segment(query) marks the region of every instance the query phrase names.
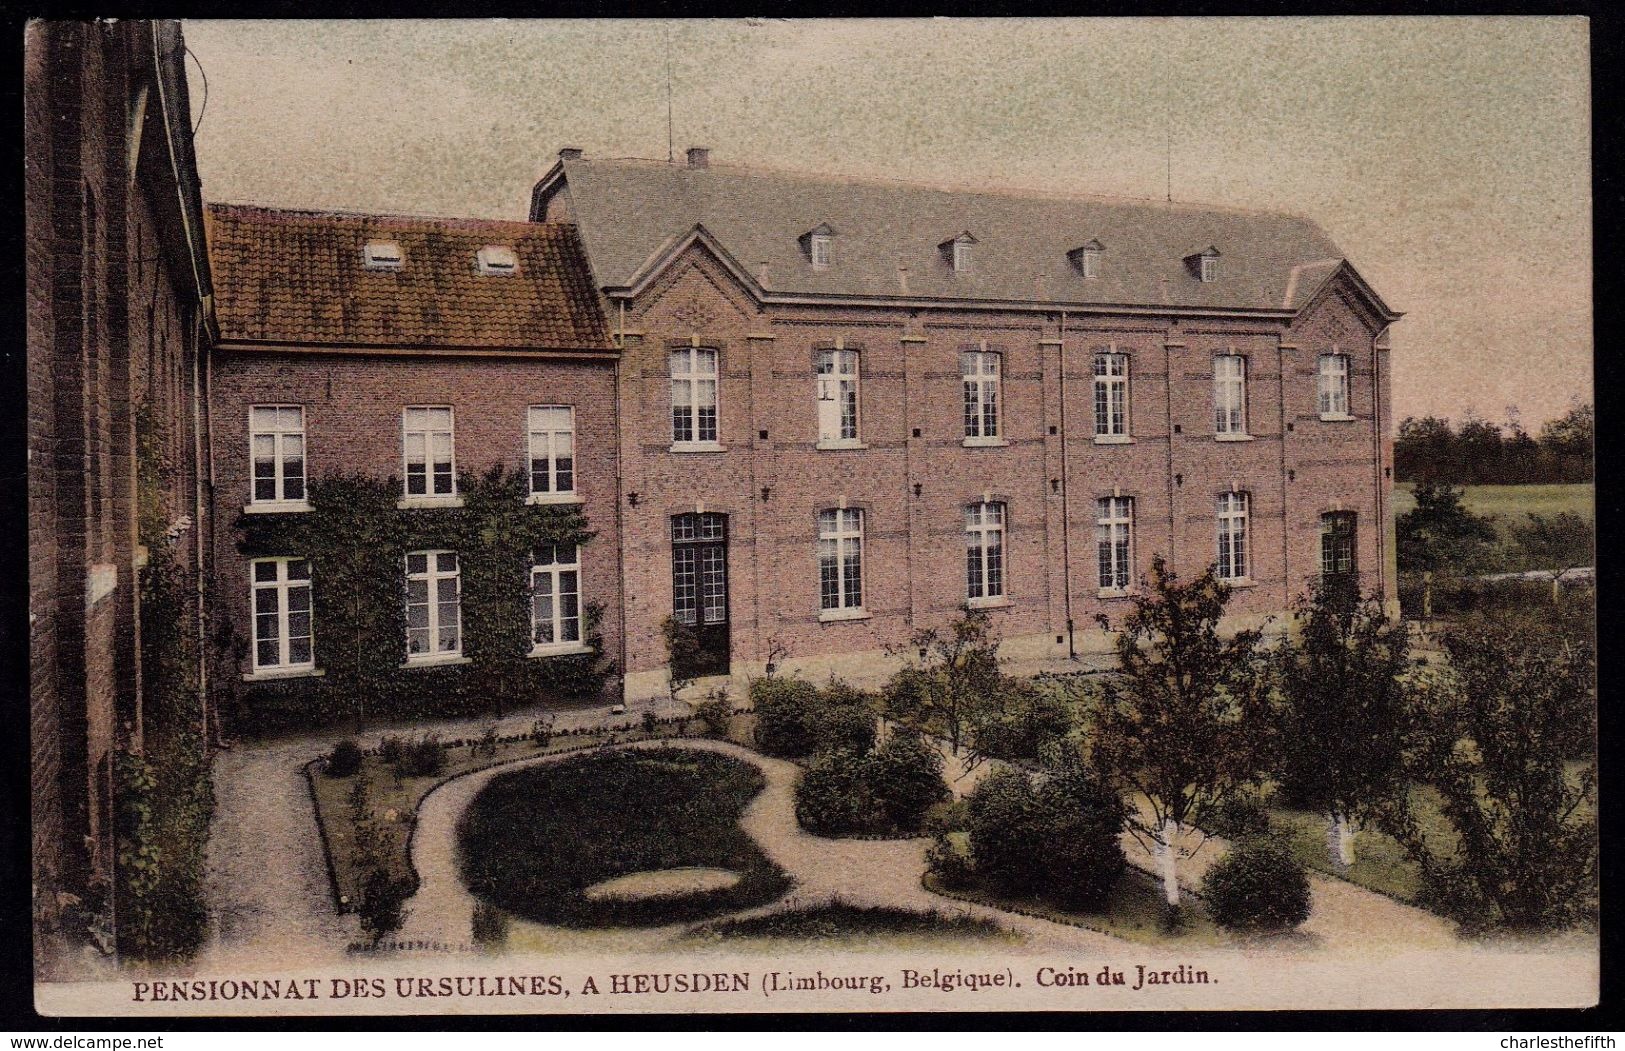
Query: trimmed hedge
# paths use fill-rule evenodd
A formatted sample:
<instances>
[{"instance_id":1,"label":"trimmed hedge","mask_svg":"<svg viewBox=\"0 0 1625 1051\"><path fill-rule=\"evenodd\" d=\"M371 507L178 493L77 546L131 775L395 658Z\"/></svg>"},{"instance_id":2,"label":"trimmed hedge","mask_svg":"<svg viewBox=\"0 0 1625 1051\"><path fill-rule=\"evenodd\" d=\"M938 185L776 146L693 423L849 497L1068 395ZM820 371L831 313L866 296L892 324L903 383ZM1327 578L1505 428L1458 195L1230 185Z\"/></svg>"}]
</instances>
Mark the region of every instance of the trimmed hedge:
<instances>
[{"instance_id":1,"label":"trimmed hedge","mask_svg":"<svg viewBox=\"0 0 1625 1051\"><path fill-rule=\"evenodd\" d=\"M1101 903L1127 868L1119 837L1128 810L1119 796L1086 769L1074 763L1054 773L1040 785L1024 772L1008 767L995 770L969 796L970 865L976 877L1004 896L1047 898L1070 908L1091 908Z\"/></svg>"},{"instance_id":2,"label":"trimmed hedge","mask_svg":"<svg viewBox=\"0 0 1625 1051\"><path fill-rule=\"evenodd\" d=\"M1268 840L1254 840L1238 844L1208 870L1202 882L1202 894L1210 915L1220 926L1236 931L1270 932L1290 930L1302 924L1310 915L1311 895L1306 867L1284 846Z\"/></svg>"}]
</instances>

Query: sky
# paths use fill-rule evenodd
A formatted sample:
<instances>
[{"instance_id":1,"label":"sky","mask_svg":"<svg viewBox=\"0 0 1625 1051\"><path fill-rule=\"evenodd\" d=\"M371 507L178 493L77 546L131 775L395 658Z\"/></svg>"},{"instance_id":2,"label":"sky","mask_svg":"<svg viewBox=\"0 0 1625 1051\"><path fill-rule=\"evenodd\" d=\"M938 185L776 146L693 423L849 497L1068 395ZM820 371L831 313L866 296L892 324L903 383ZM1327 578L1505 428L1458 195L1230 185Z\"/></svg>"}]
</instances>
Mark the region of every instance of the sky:
<instances>
[{"instance_id":1,"label":"sky","mask_svg":"<svg viewBox=\"0 0 1625 1051\"><path fill-rule=\"evenodd\" d=\"M287 207L526 219L530 189L565 145L592 157L666 157L668 55L673 146L708 145L713 162L903 180L1214 203L1292 212L1317 221L1391 306L1407 315L1393 327L1393 413L1507 421L1510 406L1530 430L1592 396L1589 26L1582 18L1314 18L1262 19L1034 19L575 21L187 21L184 26L199 165L206 199Z\"/></svg>"}]
</instances>

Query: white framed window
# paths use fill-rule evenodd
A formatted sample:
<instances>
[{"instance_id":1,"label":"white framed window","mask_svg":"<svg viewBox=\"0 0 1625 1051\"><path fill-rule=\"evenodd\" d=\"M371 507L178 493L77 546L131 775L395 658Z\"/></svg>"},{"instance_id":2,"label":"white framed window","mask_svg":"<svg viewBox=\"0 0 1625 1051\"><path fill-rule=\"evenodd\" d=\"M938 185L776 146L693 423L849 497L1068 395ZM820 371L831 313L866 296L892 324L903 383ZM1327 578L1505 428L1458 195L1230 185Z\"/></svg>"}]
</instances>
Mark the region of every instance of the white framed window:
<instances>
[{"instance_id":1,"label":"white framed window","mask_svg":"<svg viewBox=\"0 0 1625 1051\"><path fill-rule=\"evenodd\" d=\"M1004 543L1006 508L1002 502L981 502L965 507L965 530L967 585L967 598L972 601L1002 598L1005 594L1004 563Z\"/></svg>"},{"instance_id":2,"label":"white framed window","mask_svg":"<svg viewBox=\"0 0 1625 1051\"><path fill-rule=\"evenodd\" d=\"M297 405L257 405L250 408L250 440L252 465L251 504L299 503L306 500L306 471L304 409Z\"/></svg>"},{"instance_id":3,"label":"white framed window","mask_svg":"<svg viewBox=\"0 0 1625 1051\"><path fill-rule=\"evenodd\" d=\"M541 547L534 552L531 571L532 652L563 647L574 648L582 643L579 548L572 543Z\"/></svg>"},{"instance_id":4,"label":"white framed window","mask_svg":"<svg viewBox=\"0 0 1625 1051\"><path fill-rule=\"evenodd\" d=\"M671 351L670 364L672 387L672 439L674 444L716 443L718 439L717 421L718 405L718 365L717 350L710 348L679 348Z\"/></svg>"},{"instance_id":5,"label":"white framed window","mask_svg":"<svg viewBox=\"0 0 1625 1051\"><path fill-rule=\"evenodd\" d=\"M1084 279L1096 279L1099 275L1101 250L1097 248L1086 247L1079 252L1080 266Z\"/></svg>"},{"instance_id":6,"label":"white framed window","mask_svg":"<svg viewBox=\"0 0 1625 1051\"><path fill-rule=\"evenodd\" d=\"M819 442L856 442L859 438L859 394L860 372L858 351L849 349L819 349L816 369Z\"/></svg>"},{"instance_id":7,"label":"white framed window","mask_svg":"<svg viewBox=\"0 0 1625 1051\"><path fill-rule=\"evenodd\" d=\"M510 276L518 271L518 263L516 254L512 247L492 245L479 248L476 257L476 269L481 275Z\"/></svg>"},{"instance_id":8,"label":"white framed window","mask_svg":"<svg viewBox=\"0 0 1625 1051\"><path fill-rule=\"evenodd\" d=\"M460 567L457 553L443 550L409 552L406 557L407 603L407 662L425 662L459 657L461 653L460 606Z\"/></svg>"},{"instance_id":9,"label":"white framed window","mask_svg":"<svg viewBox=\"0 0 1625 1051\"><path fill-rule=\"evenodd\" d=\"M574 451L574 410L572 406L543 405L529 407L527 417L530 494L538 497L559 494L573 494L575 490Z\"/></svg>"},{"instance_id":10,"label":"white framed window","mask_svg":"<svg viewBox=\"0 0 1625 1051\"><path fill-rule=\"evenodd\" d=\"M1131 585L1133 577L1133 501L1131 497L1111 496L1097 500L1097 519L1098 587L1103 591L1126 591Z\"/></svg>"},{"instance_id":11,"label":"white framed window","mask_svg":"<svg viewBox=\"0 0 1625 1051\"><path fill-rule=\"evenodd\" d=\"M998 352L978 351L961 352L961 367L964 398L964 426L966 438L989 439L998 437L1000 430L1000 394L1001 356Z\"/></svg>"},{"instance_id":12,"label":"white framed window","mask_svg":"<svg viewBox=\"0 0 1625 1051\"><path fill-rule=\"evenodd\" d=\"M456 493L454 453L454 418L452 408L447 406L408 406L403 411L403 447L405 471L405 493L406 497L453 497Z\"/></svg>"},{"instance_id":13,"label":"white framed window","mask_svg":"<svg viewBox=\"0 0 1625 1051\"><path fill-rule=\"evenodd\" d=\"M832 237L827 234L815 234L810 237L809 249L812 266L816 269L827 269L831 266L832 244Z\"/></svg>"},{"instance_id":14,"label":"white framed window","mask_svg":"<svg viewBox=\"0 0 1625 1051\"><path fill-rule=\"evenodd\" d=\"M1200 258L1200 280L1205 283L1217 281L1218 276L1219 260L1216 256L1206 255Z\"/></svg>"},{"instance_id":15,"label":"white framed window","mask_svg":"<svg viewBox=\"0 0 1625 1051\"><path fill-rule=\"evenodd\" d=\"M250 568L254 639L253 667L256 672L308 670L314 668L311 576L309 560L300 558L269 558L252 560Z\"/></svg>"},{"instance_id":16,"label":"white framed window","mask_svg":"<svg viewBox=\"0 0 1625 1051\"><path fill-rule=\"evenodd\" d=\"M404 254L398 241L376 240L365 243L363 255L364 266L368 269L383 270L400 270L404 263Z\"/></svg>"},{"instance_id":17,"label":"white framed window","mask_svg":"<svg viewBox=\"0 0 1625 1051\"><path fill-rule=\"evenodd\" d=\"M1219 354L1214 357L1214 383L1215 433L1221 435L1245 435L1247 431L1246 406L1246 376L1247 358L1238 354Z\"/></svg>"},{"instance_id":18,"label":"white framed window","mask_svg":"<svg viewBox=\"0 0 1625 1051\"><path fill-rule=\"evenodd\" d=\"M842 508L821 510L819 517L819 552L821 609L825 611L854 610L863 607L863 578L862 559L864 514L861 509Z\"/></svg>"},{"instance_id":19,"label":"white framed window","mask_svg":"<svg viewBox=\"0 0 1625 1051\"><path fill-rule=\"evenodd\" d=\"M1116 353L1099 353L1093 358L1095 434L1101 437L1126 437L1129 433L1128 410L1129 355Z\"/></svg>"},{"instance_id":20,"label":"white framed window","mask_svg":"<svg viewBox=\"0 0 1625 1051\"><path fill-rule=\"evenodd\" d=\"M1243 491L1219 494L1217 502L1217 576L1225 580L1244 580L1248 578L1248 533L1249 495Z\"/></svg>"},{"instance_id":21,"label":"white framed window","mask_svg":"<svg viewBox=\"0 0 1625 1051\"><path fill-rule=\"evenodd\" d=\"M1347 355L1333 353L1318 356L1318 411L1322 416L1343 417L1349 415L1349 359Z\"/></svg>"},{"instance_id":22,"label":"white framed window","mask_svg":"<svg viewBox=\"0 0 1625 1051\"><path fill-rule=\"evenodd\" d=\"M953 243L952 254L953 268L955 272L967 272L971 270L972 262L972 243L967 240L958 240Z\"/></svg>"}]
</instances>

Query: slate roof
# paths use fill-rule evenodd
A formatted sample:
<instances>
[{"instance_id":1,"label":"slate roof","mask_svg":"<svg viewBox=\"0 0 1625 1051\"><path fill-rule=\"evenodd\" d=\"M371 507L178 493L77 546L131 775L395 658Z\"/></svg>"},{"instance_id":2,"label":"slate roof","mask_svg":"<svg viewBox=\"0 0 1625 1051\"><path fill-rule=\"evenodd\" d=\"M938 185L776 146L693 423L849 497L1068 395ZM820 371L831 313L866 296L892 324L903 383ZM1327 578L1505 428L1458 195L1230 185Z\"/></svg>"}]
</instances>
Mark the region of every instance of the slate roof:
<instances>
[{"instance_id":1,"label":"slate roof","mask_svg":"<svg viewBox=\"0 0 1625 1051\"><path fill-rule=\"evenodd\" d=\"M566 224L375 215L273 209L250 205L209 204L207 229L221 339L316 345L601 350L610 348L605 319L574 228ZM476 269L476 252L491 244L512 246L519 260L518 274L481 276ZM363 246L373 239L395 241L403 248L404 262L399 270L373 270L363 267Z\"/></svg>"},{"instance_id":2,"label":"slate roof","mask_svg":"<svg viewBox=\"0 0 1625 1051\"><path fill-rule=\"evenodd\" d=\"M1029 303L1290 312L1302 307L1343 261L1343 253L1313 222L1289 215L1106 197L1061 197L1015 192L974 192L719 165L698 169L652 161L565 157L560 161L573 219L580 232L597 286L610 292L626 289L697 226L702 226L752 280L766 270L762 290L771 295L1002 301ZM814 270L798 239L821 223L835 228L830 268ZM971 271L955 274L939 246L964 232L977 239ZM1184 260L1212 245L1222 252L1219 280L1204 284ZM1105 245L1097 278L1085 280L1068 253L1096 239ZM557 178L557 167L537 185L540 192ZM908 268L906 291L899 277L899 266Z\"/></svg>"}]
</instances>

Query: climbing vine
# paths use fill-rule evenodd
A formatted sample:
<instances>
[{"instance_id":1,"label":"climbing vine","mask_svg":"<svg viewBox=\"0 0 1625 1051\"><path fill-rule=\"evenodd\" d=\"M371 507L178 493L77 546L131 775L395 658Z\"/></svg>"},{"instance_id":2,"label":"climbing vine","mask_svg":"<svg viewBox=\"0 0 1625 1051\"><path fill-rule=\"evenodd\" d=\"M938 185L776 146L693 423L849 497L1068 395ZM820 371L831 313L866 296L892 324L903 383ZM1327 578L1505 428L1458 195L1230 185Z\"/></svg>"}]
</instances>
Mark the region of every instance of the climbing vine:
<instances>
[{"instance_id":1,"label":"climbing vine","mask_svg":"<svg viewBox=\"0 0 1625 1051\"><path fill-rule=\"evenodd\" d=\"M240 516L241 550L246 557L298 557L311 561L316 664L323 676L247 684L237 709L238 730L253 733L354 721L500 713L544 697L588 697L600 693L615 669L602 655L601 606L592 603L582 611L589 654L530 658L530 568L532 551L551 544L586 544L594 535L577 505L527 505L525 475L499 465L484 474L459 476L462 507L399 509L400 481L352 474L314 480L309 488L312 511L296 514ZM433 549L457 551L459 559L464 664L405 668L405 556L409 551ZM249 639L233 639L237 659L247 656Z\"/></svg>"}]
</instances>

